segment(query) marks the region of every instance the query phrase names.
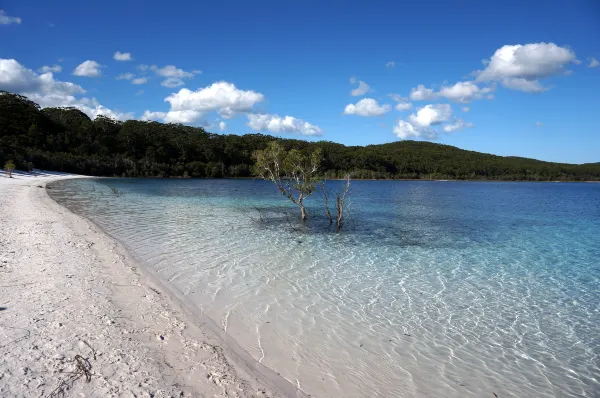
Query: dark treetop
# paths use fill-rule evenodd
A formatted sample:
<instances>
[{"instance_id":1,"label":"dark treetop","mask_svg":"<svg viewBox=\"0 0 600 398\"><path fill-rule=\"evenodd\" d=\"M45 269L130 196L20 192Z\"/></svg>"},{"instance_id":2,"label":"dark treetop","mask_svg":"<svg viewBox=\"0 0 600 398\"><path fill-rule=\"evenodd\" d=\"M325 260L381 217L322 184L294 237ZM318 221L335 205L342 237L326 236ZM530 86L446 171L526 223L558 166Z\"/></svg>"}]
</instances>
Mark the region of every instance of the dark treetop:
<instances>
[{"instance_id":1,"label":"dark treetop","mask_svg":"<svg viewBox=\"0 0 600 398\"><path fill-rule=\"evenodd\" d=\"M416 141L404 141L378 145L361 146L347 146L327 141L313 142L291 139L282 139L260 134L236 135L211 134L202 128L135 120L120 122L100 115L93 120L75 108L41 108L23 96L0 91L0 165L13 159L18 169L36 168L98 176L173 177L250 177L253 162L252 155L255 150L264 149L270 141L277 140L288 150L292 148L308 152L320 147L324 156L321 172L325 178L342 178L350 171L354 179L474 179L497 180L569 180L573 181L600 180L600 163L576 165L554 163L516 157L504 157L464 150L452 146Z\"/></svg>"}]
</instances>

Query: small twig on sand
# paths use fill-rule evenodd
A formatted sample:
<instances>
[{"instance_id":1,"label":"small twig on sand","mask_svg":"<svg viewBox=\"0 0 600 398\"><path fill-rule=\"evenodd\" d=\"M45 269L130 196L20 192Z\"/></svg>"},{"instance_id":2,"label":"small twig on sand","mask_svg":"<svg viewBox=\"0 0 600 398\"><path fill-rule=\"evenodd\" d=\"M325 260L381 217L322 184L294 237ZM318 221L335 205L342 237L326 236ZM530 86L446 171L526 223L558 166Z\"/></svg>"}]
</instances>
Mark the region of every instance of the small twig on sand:
<instances>
[{"instance_id":1,"label":"small twig on sand","mask_svg":"<svg viewBox=\"0 0 600 398\"><path fill-rule=\"evenodd\" d=\"M81 340L84 344L88 346L92 352L93 359L96 360L96 353L95 351L87 341L83 340Z\"/></svg>"},{"instance_id":2,"label":"small twig on sand","mask_svg":"<svg viewBox=\"0 0 600 398\"><path fill-rule=\"evenodd\" d=\"M85 377L86 382L90 383L92 376L91 371L92 367L88 359L84 358L77 354L71 362L75 362L75 370L71 372L64 372L70 376L60 380L58 387L54 390L48 395L49 398L60 397L64 397L67 390L68 390L73 386L74 382L83 376ZM92 348L92 350L95 357L95 352ZM89 344L85 343L90 347Z\"/></svg>"}]
</instances>

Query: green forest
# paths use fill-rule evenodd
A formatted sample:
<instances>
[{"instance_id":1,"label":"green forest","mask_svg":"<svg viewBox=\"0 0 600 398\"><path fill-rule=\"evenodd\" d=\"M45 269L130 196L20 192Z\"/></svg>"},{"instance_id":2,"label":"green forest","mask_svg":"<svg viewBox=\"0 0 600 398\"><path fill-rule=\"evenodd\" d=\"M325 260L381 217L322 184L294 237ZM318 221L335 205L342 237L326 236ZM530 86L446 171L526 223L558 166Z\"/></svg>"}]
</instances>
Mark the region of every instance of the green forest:
<instances>
[{"instance_id":1,"label":"green forest","mask_svg":"<svg viewBox=\"0 0 600 398\"><path fill-rule=\"evenodd\" d=\"M0 166L11 159L19 170L27 170L33 168L98 176L148 177L197 177L202 178L251 177L254 151L263 149L273 140L280 142L286 150L294 149L309 152L321 147L323 155L321 173L324 178L342 178L349 172L354 179L444 179L558 181L600 181L600 163L576 165L546 162L518 157L504 157L464 150L451 146L419 141L402 141L380 145L350 146L324 141L314 142L292 139L285 139L259 134L235 135L214 134L197 127L136 120L122 122L101 116L92 119L76 108L42 108L25 97L7 92L0 92Z\"/></svg>"}]
</instances>

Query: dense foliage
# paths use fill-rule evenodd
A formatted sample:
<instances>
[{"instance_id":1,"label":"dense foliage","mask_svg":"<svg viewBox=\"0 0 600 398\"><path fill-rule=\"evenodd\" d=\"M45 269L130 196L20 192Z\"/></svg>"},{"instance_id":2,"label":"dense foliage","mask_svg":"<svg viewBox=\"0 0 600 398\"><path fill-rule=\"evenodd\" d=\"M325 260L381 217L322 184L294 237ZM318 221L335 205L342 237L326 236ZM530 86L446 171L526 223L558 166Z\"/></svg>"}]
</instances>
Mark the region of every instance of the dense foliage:
<instances>
[{"instance_id":1,"label":"dense foliage","mask_svg":"<svg viewBox=\"0 0 600 398\"><path fill-rule=\"evenodd\" d=\"M552 163L517 157L503 157L462 150L455 147L425 142L407 141L361 147L343 145L330 142L311 142L289 139L279 139L262 134L234 135L212 134L199 127L134 120L120 122L101 116L92 120L79 110L72 108L41 108L25 97L0 91L0 165L12 159L18 169L27 170L33 167L50 170L102 176L171 177L179 176L202 177L251 177L253 151L263 149L272 141L277 139L286 150L294 149L311 153L318 147L323 151L322 171L325 178L343 178L347 172L352 172L353 178L533 180L600 180L600 163L577 165Z\"/></svg>"}]
</instances>

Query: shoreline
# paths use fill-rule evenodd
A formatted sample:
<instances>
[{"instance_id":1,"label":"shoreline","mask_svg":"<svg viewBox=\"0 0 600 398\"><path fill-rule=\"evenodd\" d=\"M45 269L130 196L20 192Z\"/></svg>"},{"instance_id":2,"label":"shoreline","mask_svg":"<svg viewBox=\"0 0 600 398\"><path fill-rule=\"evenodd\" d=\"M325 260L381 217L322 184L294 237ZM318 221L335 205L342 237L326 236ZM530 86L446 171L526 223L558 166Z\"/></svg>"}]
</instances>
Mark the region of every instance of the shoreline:
<instances>
[{"instance_id":1,"label":"shoreline","mask_svg":"<svg viewBox=\"0 0 600 398\"><path fill-rule=\"evenodd\" d=\"M44 176L21 173L10 179L0 178L0 226L6 234L0 240L0 293L3 299L0 305L0 334L8 344L0 345L0 395L15 396L45 396L61 387L68 396L85 395L120 396L124 394L166 396L302 397L306 396L290 382L254 360L228 335L209 325L208 320L177 297L177 292L153 276L130 255L122 244L87 219L72 212L52 199L46 190L48 183L67 178L88 178L83 176L53 174ZM69 386L67 374L78 375L74 361L77 354L89 361L91 377L89 384L82 372ZM28 235L25 240L19 235Z\"/></svg>"}]
</instances>

